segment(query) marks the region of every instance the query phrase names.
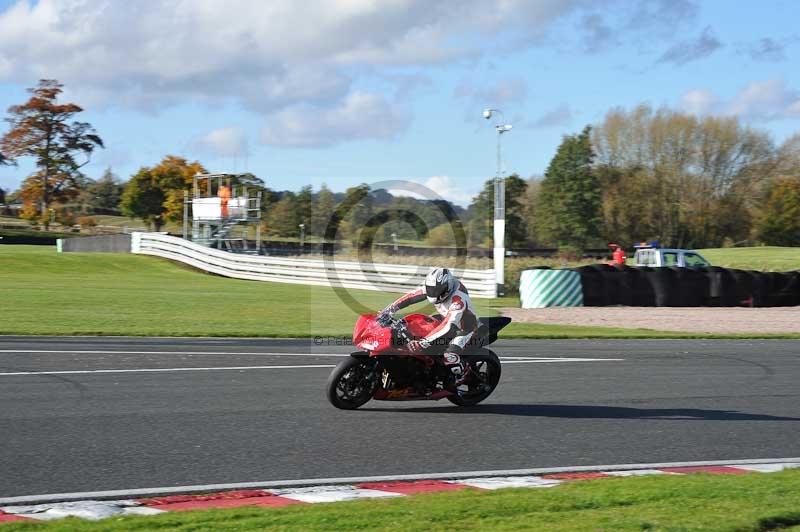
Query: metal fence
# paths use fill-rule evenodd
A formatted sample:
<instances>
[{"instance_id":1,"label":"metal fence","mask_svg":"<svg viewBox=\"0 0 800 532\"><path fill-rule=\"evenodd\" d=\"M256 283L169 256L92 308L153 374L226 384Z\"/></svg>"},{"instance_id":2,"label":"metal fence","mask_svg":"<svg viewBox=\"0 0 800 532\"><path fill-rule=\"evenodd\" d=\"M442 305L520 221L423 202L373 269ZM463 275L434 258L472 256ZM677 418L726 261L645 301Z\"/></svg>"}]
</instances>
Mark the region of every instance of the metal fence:
<instances>
[{"instance_id":1,"label":"metal fence","mask_svg":"<svg viewBox=\"0 0 800 532\"><path fill-rule=\"evenodd\" d=\"M332 258L325 260L294 259L244 255L236 254L205 247L183 239L159 233L133 232L131 242L132 253L151 255L178 261L208 272L232 278L295 284L326 286L394 292L403 292L420 285L423 277L430 270L430 266L383 264L337 261ZM472 297L483 298L497 297L494 270L464 270L453 271L469 290Z\"/></svg>"}]
</instances>

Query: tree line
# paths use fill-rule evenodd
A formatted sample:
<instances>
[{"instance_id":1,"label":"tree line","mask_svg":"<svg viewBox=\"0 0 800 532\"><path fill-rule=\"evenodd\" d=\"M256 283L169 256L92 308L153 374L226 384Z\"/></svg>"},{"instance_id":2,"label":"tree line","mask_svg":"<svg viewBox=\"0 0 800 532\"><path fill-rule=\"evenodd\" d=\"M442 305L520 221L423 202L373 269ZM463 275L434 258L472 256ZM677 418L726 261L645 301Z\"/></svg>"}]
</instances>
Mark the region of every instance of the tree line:
<instances>
[{"instance_id":1,"label":"tree line","mask_svg":"<svg viewBox=\"0 0 800 532\"><path fill-rule=\"evenodd\" d=\"M668 246L700 248L751 244L800 245L800 133L777 145L767 132L744 124L735 117L699 116L642 104L631 109L612 108L601 122L564 136L544 175L524 179L516 174L506 177L506 247L558 247L568 253L616 242L628 247L634 242L655 239ZM138 218L157 230L182 218L184 191L190 190L194 174L207 172L201 163L170 154L151 166L143 166L125 183L109 168L98 179L87 178L82 169L104 142L90 124L75 119L84 110L76 104L57 101L64 87L55 80L41 80L26 103L9 107L6 118L9 128L0 139L0 165L12 165L23 158L33 158L37 168L13 194L0 190L0 203L16 200L23 202L21 217L47 225L52 219L67 224L91 214L115 214ZM265 234L280 237L298 237L302 229L308 237L329 237L333 220L337 239L367 238L371 241L426 241L437 246L456 245L463 236L470 246L492 247L493 182L490 178L466 209L446 201L399 196L361 184L341 192L306 186L297 191L273 191L253 174L241 174L238 182L261 191Z\"/></svg>"}]
</instances>

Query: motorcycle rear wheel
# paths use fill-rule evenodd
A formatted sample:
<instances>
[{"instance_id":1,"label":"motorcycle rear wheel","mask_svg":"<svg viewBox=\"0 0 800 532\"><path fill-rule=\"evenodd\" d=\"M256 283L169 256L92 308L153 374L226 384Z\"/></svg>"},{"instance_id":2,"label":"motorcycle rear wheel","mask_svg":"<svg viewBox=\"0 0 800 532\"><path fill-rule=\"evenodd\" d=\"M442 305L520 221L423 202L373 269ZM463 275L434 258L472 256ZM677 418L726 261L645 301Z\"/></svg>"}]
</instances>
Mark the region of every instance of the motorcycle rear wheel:
<instances>
[{"instance_id":1,"label":"motorcycle rear wheel","mask_svg":"<svg viewBox=\"0 0 800 532\"><path fill-rule=\"evenodd\" d=\"M327 382L326 389L329 402L336 408L347 410L357 409L371 399L378 383L377 375L374 370L376 362L367 358L348 357L337 365L331 373Z\"/></svg>"},{"instance_id":2,"label":"motorcycle rear wheel","mask_svg":"<svg viewBox=\"0 0 800 532\"><path fill-rule=\"evenodd\" d=\"M495 353L487 349L479 349L464 355L463 358L473 376L467 378L466 390L459 389L458 394L446 397L450 402L459 406L474 406L489 397L496 387L500 379L501 373L501 362Z\"/></svg>"}]
</instances>

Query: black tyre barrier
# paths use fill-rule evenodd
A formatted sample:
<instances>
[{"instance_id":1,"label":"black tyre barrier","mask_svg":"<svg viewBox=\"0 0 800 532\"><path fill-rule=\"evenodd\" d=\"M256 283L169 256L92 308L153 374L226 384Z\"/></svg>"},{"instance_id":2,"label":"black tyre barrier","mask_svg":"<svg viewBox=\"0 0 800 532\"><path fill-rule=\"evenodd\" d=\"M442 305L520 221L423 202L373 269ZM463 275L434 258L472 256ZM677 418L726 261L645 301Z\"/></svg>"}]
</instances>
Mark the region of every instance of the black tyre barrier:
<instances>
[{"instance_id":1,"label":"black tyre barrier","mask_svg":"<svg viewBox=\"0 0 800 532\"><path fill-rule=\"evenodd\" d=\"M675 292L675 297L674 306L689 307L708 306L709 292L709 282L705 272L695 268L683 268L673 267L674 284Z\"/></svg>"},{"instance_id":2,"label":"black tyre barrier","mask_svg":"<svg viewBox=\"0 0 800 532\"><path fill-rule=\"evenodd\" d=\"M632 306L656 306L656 295L653 282L650 280L653 274L654 268L646 267L630 268L629 270L636 273L631 273L634 279L633 285Z\"/></svg>"},{"instance_id":3,"label":"black tyre barrier","mask_svg":"<svg viewBox=\"0 0 800 532\"><path fill-rule=\"evenodd\" d=\"M709 282L708 296L706 300L706 306L724 307L740 305L736 293L736 281L729 269L712 266L706 268L702 268Z\"/></svg>"},{"instance_id":4,"label":"black tyre barrier","mask_svg":"<svg viewBox=\"0 0 800 532\"><path fill-rule=\"evenodd\" d=\"M674 272L668 268L653 268L649 273L647 278L653 288L655 297L654 306L664 307L667 306L676 306L673 287L674 283Z\"/></svg>"},{"instance_id":5,"label":"black tyre barrier","mask_svg":"<svg viewBox=\"0 0 800 532\"><path fill-rule=\"evenodd\" d=\"M777 306L795 306L800 304L800 272L786 272L782 273L776 272L772 272L767 275L769 281L768 298L767 305L772 307Z\"/></svg>"},{"instance_id":6,"label":"black tyre barrier","mask_svg":"<svg viewBox=\"0 0 800 532\"><path fill-rule=\"evenodd\" d=\"M722 307L739 306L767 307L800 305L800 271L778 273L731 269L717 267L695 268L657 268L618 266L595 264L572 269L580 274L585 306L609 306L613 305L644 306L698 307L707 306Z\"/></svg>"},{"instance_id":7,"label":"black tyre barrier","mask_svg":"<svg viewBox=\"0 0 800 532\"><path fill-rule=\"evenodd\" d=\"M575 269L580 275L584 302L584 306L608 306L607 300L605 296L604 280L599 271L591 266L583 266Z\"/></svg>"},{"instance_id":8,"label":"black tyre barrier","mask_svg":"<svg viewBox=\"0 0 800 532\"><path fill-rule=\"evenodd\" d=\"M763 272L753 271L746 271L753 278L752 295L752 307L764 307L768 306L769 297L768 278L767 274Z\"/></svg>"},{"instance_id":9,"label":"black tyre barrier","mask_svg":"<svg viewBox=\"0 0 800 532\"><path fill-rule=\"evenodd\" d=\"M615 288L615 292L616 304L627 306L633 306L636 290L636 286L641 276L638 270L624 265L614 265L614 273L609 273L604 275L610 275L616 277L617 281Z\"/></svg>"}]
</instances>

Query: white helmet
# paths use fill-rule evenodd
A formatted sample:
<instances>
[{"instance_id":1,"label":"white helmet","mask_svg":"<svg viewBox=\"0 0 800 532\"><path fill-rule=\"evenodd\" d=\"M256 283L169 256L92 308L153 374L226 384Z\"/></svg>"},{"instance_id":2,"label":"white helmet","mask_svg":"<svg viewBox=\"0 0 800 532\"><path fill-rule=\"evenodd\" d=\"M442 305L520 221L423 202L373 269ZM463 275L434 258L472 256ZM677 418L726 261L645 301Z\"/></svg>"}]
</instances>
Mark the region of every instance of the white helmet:
<instances>
[{"instance_id":1,"label":"white helmet","mask_svg":"<svg viewBox=\"0 0 800 532\"><path fill-rule=\"evenodd\" d=\"M455 279L451 272L445 268L436 268L428 273L425 280L425 288L428 301L434 304L440 303L445 300L451 295L455 288Z\"/></svg>"}]
</instances>

